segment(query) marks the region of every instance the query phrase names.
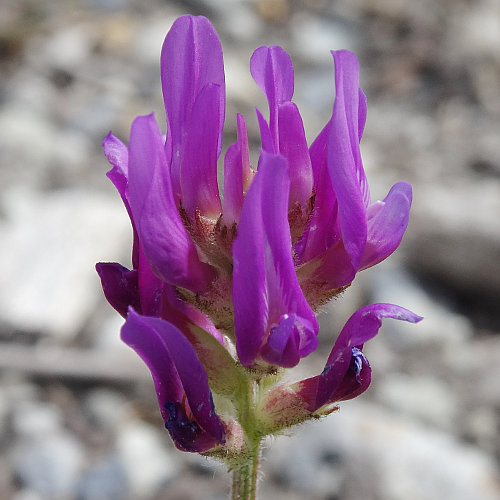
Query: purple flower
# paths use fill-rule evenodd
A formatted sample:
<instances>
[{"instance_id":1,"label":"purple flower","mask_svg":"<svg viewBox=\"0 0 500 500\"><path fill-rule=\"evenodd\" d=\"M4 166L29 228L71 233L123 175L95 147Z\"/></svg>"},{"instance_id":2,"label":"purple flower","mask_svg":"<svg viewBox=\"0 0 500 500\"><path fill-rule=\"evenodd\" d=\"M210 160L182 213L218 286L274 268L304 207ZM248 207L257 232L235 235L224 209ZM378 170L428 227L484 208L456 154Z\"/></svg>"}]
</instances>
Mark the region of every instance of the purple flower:
<instances>
[{"instance_id":1,"label":"purple flower","mask_svg":"<svg viewBox=\"0 0 500 500\"><path fill-rule=\"evenodd\" d=\"M419 322L422 318L408 310L392 304L379 303L362 307L352 315L343 328L336 341L321 374L298 382L279 386L268 392L260 402L259 413L262 427L277 430L301 422L323 408L341 401L352 399L363 393L369 387L371 380L371 368L362 350L364 343L376 336L382 324L382 318L390 318L415 323ZM325 414L324 410L318 414Z\"/></svg>"},{"instance_id":2,"label":"purple flower","mask_svg":"<svg viewBox=\"0 0 500 500\"><path fill-rule=\"evenodd\" d=\"M122 340L135 350L147 364L152 374L165 426L171 435L177 447L184 451L205 451L225 441L225 430L222 422L215 412L212 396L208 383L208 377L191 344L179 330L167 321L137 314L131 309L122 331Z\"/></svg>"},{"instance_id":3,"label":"purple flower","mask_svg":"<svg viewBox=\"0 0 500 500\"><path fill-rule=\"evenodd\" d=\"M121 338L143 358L152 373L163 418L176 446L185 451L204 451L224 445L239 416L237 393L252 377L275 373L278 367L292 367L317 347L318 323L315 314L318 308L351 283L357 272L383 260L397 248L407 226L411 201L411 186L404 182L396 183L384 200L372 203L358 148L366 116L366 99L360 88L357 58L348 51L334 52L336 97L332 117L309 148L299 110L293 102L294 74L290 57L281 47L259 47L250 60L250 72L269 102L269 121L257 110L262 147L256 170L250 164L245 118L237 116L237 140L225 151L223 201L220 197L216 166L221 152L225 107L224 71L221 44L210 22L204 17L185 16L176 20L166 37L161 54L161 74L168 132L163 136L152 114L134 119L128 147L110 133L103 141L105 154L113 167L108 174L121 196L130 217L133 230L132 270L113 262L96 265L108 301L126 319ZM416 321L417 317L397 306L375 305L356 312L339 337L323 373L287 390L310 415L329 403L361 393L369 385L369 366L362 352L362 344L378 331L381 316ZM236 415L216 414L211 390L233 400Z\"/></svg>"}]
</instances>

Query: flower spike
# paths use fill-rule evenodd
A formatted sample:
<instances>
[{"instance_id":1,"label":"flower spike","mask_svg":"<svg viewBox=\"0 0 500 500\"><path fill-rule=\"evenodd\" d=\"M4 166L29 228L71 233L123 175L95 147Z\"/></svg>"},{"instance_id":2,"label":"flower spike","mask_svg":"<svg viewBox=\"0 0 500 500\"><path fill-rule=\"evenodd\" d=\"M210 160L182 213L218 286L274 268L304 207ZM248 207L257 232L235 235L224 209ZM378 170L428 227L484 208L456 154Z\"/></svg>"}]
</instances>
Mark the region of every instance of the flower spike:
<instances>
[{"instance_id":1,"label":"flower spike","mask_svg":"<svg viewBox=\"0 0 500 500\"><path fill-rule=\"evenodd\" d=\"M412 193L409 183L397 182L382 201L372 202L359 148L366 120L366 98L359 85L359 64L354 54L344 50L332 52L335 69L335 99L330 120L308 148L302 117L293 100L294 72L290 56L280 46L259 47L250 58L250 73L268 100L269 118L256 109L261 145L255 171L250 164L249 143L244 116L237 114L237 138L224 155L224 189L220 195L217 173L225 114L225 79L221 44L213 27L205 17L184 16L176 20L165 38L161 55L161 77L167 125L165 134L160 131L153 114L137 117L132 125L128 147L111 133L103 141L104 152L112 168L107 174L119 193L131 219L133 238L131 270L117 263L103 262L96 265L107 301L126 319L120 337L141 357L151 372L163 420L176 448L222 459L234 473L234 498L254 498L257 459L262 438L299 423L331 413L337 403L361 395L371 384L371 367L363 351L364 343L376 335L385 317L416 323L422 318L392 303L368 305L355 312L343 327L320 374L295 382L283 382L282 374L316 349L319 326L315 313L352 283L357 273L386 259L399 245L408 224Z\"/></svg>"}]
</instances>

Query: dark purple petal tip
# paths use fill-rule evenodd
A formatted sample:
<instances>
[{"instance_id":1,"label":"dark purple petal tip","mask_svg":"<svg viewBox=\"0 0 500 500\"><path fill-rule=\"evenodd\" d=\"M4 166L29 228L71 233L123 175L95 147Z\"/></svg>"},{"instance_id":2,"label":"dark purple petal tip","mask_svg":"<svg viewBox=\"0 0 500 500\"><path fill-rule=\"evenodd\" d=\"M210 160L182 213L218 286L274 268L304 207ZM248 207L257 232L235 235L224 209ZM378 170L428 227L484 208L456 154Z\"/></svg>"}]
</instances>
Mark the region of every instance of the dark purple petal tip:
<instances>
[{"instance_id":1,"label":"dark purple petal tip","mask_svg":"<svg viewBox=\"0 0 500 500\"><path fill-rule=\"evenodd\" d=\"M107 300L114 309L123 317L127 317L128 308L131 306L140 312L140 301L138 281L138 275L136 270L130 270L117 263L96 263L96 270L101 280L103 291Z\"/></svg>"}]
</instances>

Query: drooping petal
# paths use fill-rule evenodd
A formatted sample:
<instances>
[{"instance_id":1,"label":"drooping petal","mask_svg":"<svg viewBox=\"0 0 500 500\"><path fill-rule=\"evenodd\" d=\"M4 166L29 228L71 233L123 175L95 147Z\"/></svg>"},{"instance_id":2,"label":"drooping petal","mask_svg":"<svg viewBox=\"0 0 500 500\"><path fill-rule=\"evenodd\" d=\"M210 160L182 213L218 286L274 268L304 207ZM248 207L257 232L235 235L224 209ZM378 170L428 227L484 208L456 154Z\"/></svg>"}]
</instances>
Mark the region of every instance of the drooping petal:
<instances>
[{"instance_id":1,"label":"drooping petal","mask_svg":"<svg viewBox=\"0 0 500 500\"><path fill-rule=\"evenodd\" d=\"M399 182L393 186L384 200L374 215L370 218L370 208L368 212L368 233L367 242L361 263L361 269L370 267L380 262L390 255L399 245L408 224L409 219L409 215L412 199L412 190L411 185L405 182Z\"/></svg>"},{"instance_id":2,"label":"drooping petal","mask_svg":"<svg viewBox=\"0 0 500 500\"><path fill-rule=\"evenodd\" d=\"M269 125L274 143L277 147L279 143L278 124L278 108L280 104L291 100L293 95L294 87L294 77L293 66L289 55L280 46L273 46L269 47L263 46L255 50L251 58L250 67L252 76L266 96L268 101L270 113Z\"/></svg>"},{"instance_id":3,"label":"drooping petal","mask_svg":"<svg viewBox=\"0 0 500 500\"><path fill-rule=\"evenodd\" d=\"M161 412L167 429L177 447L184 451L204 452L225 441L224 425L215 411L206 373L196 355L193 347L176 327L161 319L141 316L131 309L121 334L123 341L137 352L150 369L157 394Z\"/></svg>"},{"instance_id":4,"label":"drooping petal","mask_svg":"<svg viewBox=\"0 0 500 500\"><path fill-rule=\"evenodd\" d=\"M181 220L172 193L171 184L161 136L153 115L137 117L132 126L129 150L129 185L132 214L144 252L156 274L168 283L195 291L203 290L208 284L214 273L210 266L200 261L196 248Z\"/></svg>"},{"instance_id":5,"label":"drooping petal","mask_svg":"<svg viewBox=\"0 0 500 500\"><path fill-rule=\"evenodd\" d=\"M188 124L192 120L191 116L196 99L206 85L215 84L221 88L220 92L213 96L219 101L213 105L217 112L204 118L212 124L217 141L215 148L218 156L221 149L221 139L225 109L225 83L222 50L217 34L209 21L204 17L183 16L176 20L166 37L163 46L161 56L161 70L163 94L167 116L168 132L167 144L172 148L172 162L171 169L174 194L176 200L180 199L181 193L180 172L185 136Z\"/></svg>"},{"instance_id":6,"label":"drooping petal","mask_svg":"<svg viewBox=\"0 0 500 500\"><path fill-rule=\"evenodd\" d=\"M299 423L310 418L319 410L326 405L353 398L365 391L369 386L371 379L371 368L362 351L363 344L377 334L383 318L391 318L416 323L423 318L401 307L390 304L374 304L362 308L352 315L344 327L333 348L323 371L320 375L290 384L281 385L268 392L259 404L259 414L264 427L269 429L269 432L275 432L294 423Z\"/></svg>"},{"instance_id":7,"label":"drooping petal","mask_svg":"<svg viewBox=\"0 0 500 500\"><path fill-rule=\"evenodd\" d=\"M140 303L137 270L130 270L117 263L96 263L96 269L101 281L104 294L111 306L122 316L126 317L129 306L140 311Z\"/></svg>"},{"instance_id":8,"label":"drooping petal","mask_svg":"<svg viewBox=\"0 0 500 500\"><path fill-rule=\"evenodd\" d=\"M244 198L244 194L251 180L252 174L249 157L248 137L244 118L241 114L237 114L237 141L228 148L224 161L224 209L223 214L225 223L228 224L239 221Z\"/></svg>"},{"instance_id":9,"label":"drooping petal","mask_svg":"<svg viewBox=\"0 0 500 500\"><path fill-rule=\"evenodd\" d=\"M355 55L347 51L332 52L335 62L335 77L336 93L329 134L328 151L328 167L333 188L337 197L340 225L345 248L351 259L353 267L358 268L363 254L367 236L365 193L367 186L359 150L359 68Z\"/></svg>"},{"instance_id":10,"label":"drooping petal","mask_svg":"<svg viewBox=\"0 0 500 500\"><path fill-rule=\"evenodd\" d=\"M383 318L391 318L415 323L421 320L421 317L404 308L391 304L380 303L366 306L356 311L346 323L333 347L322 374L318 376L316 398L310 411L314 411L324 405L335 401L334 397L338 391L342 394L342 399L349 399L350 394L359 390L360 386L367 388L369 381L362 372L365 365L359 353L365 343L376 335L381 327ZM353 383L349 387L345 387L346 377Z\"/></svg>"},{"instance_id":11,"label":"drooping petal","mask_svg":"<svg viewBox=\"0 0 500 500\"><path fill-rule=\"evenodd\" d=\"M313 173L304 129L301 116L297 107L293 102L285 102L279 106L278 118L279 122L279 152L289 161L290 183L289 209L292 209L297 202L301 207L305 207L312 194L313 184Z\"/></svg>"},{"instance_id":12,"label":"drooping petal","mask_svg":"<svg viewBox=\"0 0 500 500\"><path fill-rule=\"evenodd\" d=\"M287 221L289 184L288 163L284 157L263 152L259 169L245 199L237 237L233 245L233 299L235 314L236 347L241 362L246 366L252 365L260 352L265 361L282 366L292 366L315 349L318 326L315 316L306 301L297 280L291 254L291 236ZM269 348L261 349L262 343L270 342Z\"/></svg>"},{"instance_id":13,"label":"drooping petal","mask_svg":"<svg viewBox=\"0 0 500 500\"><path fill-rule=\"evenodd\" d=\"M195 213L198 209L201 214L208 217L217 218L221 212L221 208L217 180L217 171L218 143L220 132L217 121L219 117L219 108L221 101L219 95L223 90L219 85L208 84L198 94L187 122L182 152L180 180L181 186L181 202L188 215L193 219Z\"/></svg>"}]
</instances>

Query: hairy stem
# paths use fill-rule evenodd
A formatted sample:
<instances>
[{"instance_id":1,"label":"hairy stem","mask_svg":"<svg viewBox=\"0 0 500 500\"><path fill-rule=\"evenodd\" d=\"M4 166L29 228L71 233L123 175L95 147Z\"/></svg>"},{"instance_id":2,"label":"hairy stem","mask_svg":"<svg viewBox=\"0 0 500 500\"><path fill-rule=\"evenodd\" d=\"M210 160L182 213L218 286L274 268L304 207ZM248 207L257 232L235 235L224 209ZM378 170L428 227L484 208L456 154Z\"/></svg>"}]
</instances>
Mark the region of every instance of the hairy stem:
<instances>
[{"instance_id":1,"label":"hairy stem","mask_svg":"<svg viewBox=\"0 0 500 500\"><path fill-rule=\"evenodd\" d=\"M232 475L232 479L231 500L256 500L258 471L260 454L260 443L258 443L251 451L246 462L233 470Z\"/></svg>"}]
</instances>

